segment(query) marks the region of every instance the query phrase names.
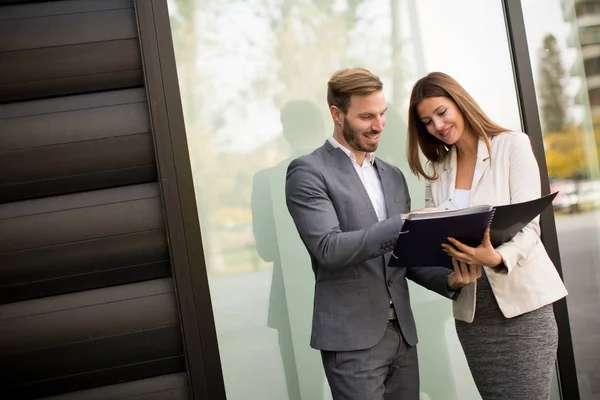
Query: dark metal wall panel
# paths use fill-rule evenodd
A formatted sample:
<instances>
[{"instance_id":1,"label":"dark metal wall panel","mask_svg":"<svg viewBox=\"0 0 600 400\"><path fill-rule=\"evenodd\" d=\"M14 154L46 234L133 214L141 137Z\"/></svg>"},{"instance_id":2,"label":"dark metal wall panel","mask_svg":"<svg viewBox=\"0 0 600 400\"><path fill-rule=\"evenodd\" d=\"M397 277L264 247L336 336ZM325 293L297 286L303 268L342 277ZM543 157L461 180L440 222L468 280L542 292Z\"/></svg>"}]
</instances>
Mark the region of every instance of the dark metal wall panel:
<instances>
[{"instance_id":1,"label":"dark metal wall panel","mask_svg":"<svg viewBox=\"0 0 600 400\"><path fill-rule=\"evenodd\" d=\"M207 281L203 263L200 234L184 130L172 136L169 129L184 126L176 93L165 95L171 112L166 113L161 78L167 77L170 89L177 87L172 44L163 42L169 29L166 1L98 0L38 1L0 0L0 227L0 398L29 399L51 396L72 399L145 399L222 398L224 394ZM174 289L173 270L177 276Z\"/></svg>"},{"instance_id":2,"label":"dark metal wall panel","mask_svg":"<svg viewBox=\"0 0 600 400\"><path fill-rule=\"evenodd\" d=\"M0 105L0 203L30 198L151 181L156 179L153 143L145 95L142 89L127 90L65 97L58 103L51 99Z\"/></svg>"},{"instance_id":3,"label":"dark metal wall panel","mask_svg":"<svg viewBox=\"0 0 600 400\"><path fill-rule=\"evenodd\" d=\"M139 47L135 39L57 47L9 52L0 52L0 102L17 101L47 97L139 86L143 85L143 77L139 62ZM38 66L44 64L44 69Z\"/></svg>"},{"instance_id":4,"label":"dark metal wall panel","mask_svg":"<svg viewBox=\"0 0 600 400\"><path fill-rule=\"evenodd\" d=\"M29 18L76 13L112 10L132 7L133 0L86 0L84 1L78 0L58 1L22 0L0 0L0 5L14 5L21 4L21 7L4 7L0 13L0 20L6 19Z\"/></svg>"},{"instance_id":5,"label":"dark metal wall panel","mask_svg":"<svg viewBox=\"0 0 600 400\"><path fill-rule=\"evenodd\" d=\"M86 192L70 195L61 196L59 200L41 199L34 199L26 201L10 203L1 205L0 210L0 220L18 217L24 217L39 214L51 213L57 211L87 207L99 206L104 204L108 204L157 197L159 193L157 184L148 183L127 187L109 189L90 192Z\"/></svg>"},{"instance_id":6,"label":"dark metal wall panel","mask_svg":"<svg viewBox=\"0 0 600 400\"><path fill-rule=\"evenodd\" d=\"M170 264L165 232L160 229L149 231L74 242L58 245L5 253L0 254L0 304L39 297L90 289L118 284L140 281L170 276Z\"/></svg>"},{"instance_id":7,"label":"dark metal wall panel","mask_svg":"<svg viewBox=\"0 0 600 400\"><path fill-rule=\"evenodd\" d=\"M40 400L122 400L128 399L143 400L185 400L189 399L189 394L187 378L185 374L180 373L113 385L100 388L44 398Z\"/></svg>"},{"instance_id":8,"label":"dark metal wall panel","mask_svg":"<svg viewBox=\"0 0 600 400\"><path fill-rule=\"evenodd\" d=\"M117 286L7 304L0 305L0 331L3 338L0 348L2 356L12 356L32 351L122 334L169 326L178 324L177 309L174 300L174 291L170 279L160 279L125 285Z\"/></svg>"},{"instance_id":9,"label":"dark metal wall panel","mask_svg":"<svg viewBox=\"0 0 600 400\"><path fill-rule=\"evenodd\" d=\"M91 192L52 197L24 202L17 207L12 207L10 202L0 208L0 235L3 239L0 243L0 253L9 252L45 246L57 245L70 242L140 232L163 228L163 222L160 198L155 183L104 190L99 196L105 195L106 199L102 202ZM21 211L22 214L9 215L10 210ZM44 208L50 211L39 211Z\"/></svg>"},{"instance_id":10,"label":"dark metal wall panel","mask_svg":"<svg viewBox=\"0 0 600 400\"><path fill-rule=\"evenodd\" d=\"M157 184L143 184L89 192L10 203L0 205L0 296L0 303L100 287L170 276L170 264L161 204Z\"/></svg>"},{"instance_id":11,"label":"dark metal wall panel","mask_svg":"<svg viewBox=\"0 0 600 400\"><path fill-rule=\"evenodd\" d=\"M129 379L138 379L138 369L131 366L143 365L145 369L142 377L148 377L175 372L182 369L173 369L174 360L182 361L181 331L178 326L163 328L109 337L87 342L74 343L56 348L44 349L17 356L7 356L1 361L12 368L0 369L2 373L1 383L6 385L2 393L20 398L34 396L34 398L60 393L69 390L78 389L78 385L92 378L95 385L110 385Z\"/></svg>"},{"instance_id":12,"label":"dark metal wall panel","mask_svg":"<svg viewBox=\"0 0 600 400\"><path fill-rule=\"evenodd\" d=\"M153 165L153 146L151 134L126 135L97 140L71 142L60 145L34 147L26 149L0 153L0 182L7 185L43 180L67 177L71 175L90 174L105 169L118 169L149 165Z\"/></svg>"},{"instance_id":13,"label":"dark metal wall panel","mask_svg":"<svg viewBox=\"0 0 600 400\"><path fill-rule=\"evenodd\" d=\"M59 97L50 99L33 101L29 103L37 113L32 113L29 109L22 107L21 103L11 103L3 105L0 109L0 119L6 119L22 117L27 117L40 114L45 114L67 112L79 109L82 110L91 108L130 104L131 103L138 103L146 101L146 95L144 89L130 89L128 90L110 91L85 95L77 96L76 106L74 106L73 97Z\"/></svg>"},{"instance_id":14,"label":"dark metal wall panel","mask_svg":"<svg viewBox=\"0 0 600 400\"><path fill-rule=\"evenodd\" d=\"M153 180L156 176L150 172L154 169L152 151L153 146L151 134L130 135L95 141L74 142L63 145L33 148L25 150L0 153L0 202L22 200L20 199L79 191L81 187L89 190L108 185L129 184ZM121 171L129 171L129 173L121 175ZM107 176L114 176L114 179L106 179Z\"/></svg>"},{"instance_id":15,"label":"dark metal wall panel","mask_svg":"<svg viewBox=\"0 0 600 400\"><path fill-rule=\"evenodd\" d=\"M51 394L59 387L76 382L79 376L88 376L97 371L102 371L103 377L97 384L109 384L122 381L122 368L136 364L153 364L152 370L162 372L165 366L171 367L173 359L181 358L183 352L177 307L172 281L168 278L137 283L1 305L0 310L0 384L3 394L26 397L35 392L37 396L43 393Z\"/></svg>"},{"instance_id":16,"label":"dark metal wall panel","mask_svg":"<svg viewBox=\"0 0 600 400\"><path fill-rule=\"evenodd\" d=\"M71 45L75 44L108 41L137 37L135 24L130 24L134 17L133 8L90 12L70 12L66 14L29 17L24 16L20 18L0 20L0 51L28 50L32 49ZM105 29L109 22L111 29ZM73 35L72 32L78 32L78 35Z\"/></svg>"},{"instance_id":17,"label":"dark metal wall panel","mask_svg":"<svg viewBox=\"0 0 600 400\"><path fill-rule=\"evenodd\" d=\"M24 400L37 399L41 396L48 396L75 391L83 390L100 386L115 384L121 382L133 381L150 377L176 373L184 370L184 356L175 356L158 360L136 363L108 369L78 374L58 379L45 380L31 383L26 385L22 385L17 388L11 388L11 392L3 392L3 394L11 395L10 399L20 399ZM84 396L79 400L87 400Z\"/></svg>"},{"instance_id":18,"label":"dark metal wall panel","mask_svg":"<svg viewBox=\"0 0 600 400\"><path fill-rule=\"evenodd\" d=\"M143 89L129 89L125 90L107 92L1 105L0 110L0 148L5 151L25 149L35 147L68 143L74 141L83 141L151 132L145 93Z\"/></svg>"},{"instance_id":19,"label":"dark metal wall panel","mask_svg":"<svg viewBox=\"0 0 600 400\"><path fill-rule=\"evenodd\" d=\"M40 8L38 4L7 6L0 12L0 102L6 102L139 86L143 86L143 80L134 11L131 2L113 1L102 2L96 1L59 1L46 3Z\"/></svg>"}]
</instances>

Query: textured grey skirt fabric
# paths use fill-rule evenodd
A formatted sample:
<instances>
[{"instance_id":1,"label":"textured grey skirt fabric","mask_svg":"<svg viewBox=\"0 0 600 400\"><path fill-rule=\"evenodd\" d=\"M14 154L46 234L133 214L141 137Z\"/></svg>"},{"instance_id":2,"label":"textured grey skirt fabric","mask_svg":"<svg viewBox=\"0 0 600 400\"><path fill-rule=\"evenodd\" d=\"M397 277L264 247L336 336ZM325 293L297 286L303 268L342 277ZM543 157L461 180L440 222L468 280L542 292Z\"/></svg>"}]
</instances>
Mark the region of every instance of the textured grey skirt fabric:
<instances>
[{"instance_id":1,"label":"textured grey skirt fabric","mask_svg":"<svg viewBox=\"0 0 600 400\"><path fill-rule=\"evenodd\" d=\"M509 319L504 317L495 299L485 272L477 282L477 299L475 317L472 324L456 320L456 329L475 382L483 400L545 400L549 398L558 342L558 333L552 305L548 305L528 313Z\"/></svg>"}]
</instances>

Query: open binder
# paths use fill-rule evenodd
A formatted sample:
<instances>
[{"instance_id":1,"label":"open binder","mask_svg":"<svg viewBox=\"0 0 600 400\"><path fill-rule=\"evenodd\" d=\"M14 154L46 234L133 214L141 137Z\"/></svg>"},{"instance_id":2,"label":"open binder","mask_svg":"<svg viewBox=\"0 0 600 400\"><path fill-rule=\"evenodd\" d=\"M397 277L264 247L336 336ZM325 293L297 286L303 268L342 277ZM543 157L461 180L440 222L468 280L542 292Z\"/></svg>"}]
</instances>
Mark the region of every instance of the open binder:
<instances>
[{"instance_id":1,"label":"open binder","mask_svg":"<svg viewBox=\"0 0 600 400\"><path fill-rule=\"evenodd\" d=\"M447 238L452 237L469 246L476 247L481 243L485 229L489 226L492 245L496 247L510 240L520 231L551 204L558 192L556 192L531 201L500 206L483 205L457 210L410 214L406 220L398 237L388 265L392 267L415 266L444 266L453 270L451 259L442 249L441 244L448 243Z\"/></svg>"}]
</instances>

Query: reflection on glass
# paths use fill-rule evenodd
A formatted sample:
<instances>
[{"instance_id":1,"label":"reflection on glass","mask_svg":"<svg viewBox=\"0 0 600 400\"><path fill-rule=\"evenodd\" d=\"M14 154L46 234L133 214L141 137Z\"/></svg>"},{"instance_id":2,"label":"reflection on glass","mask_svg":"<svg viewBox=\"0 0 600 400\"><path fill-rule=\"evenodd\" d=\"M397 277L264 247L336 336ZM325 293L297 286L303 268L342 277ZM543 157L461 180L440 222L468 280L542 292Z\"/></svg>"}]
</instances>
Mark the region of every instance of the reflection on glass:
<instances>
[{"instance_id":1,"label":"reflection on glass","mask_svg":"<svg viewBox=\"0 0 600 400\"><path fill-rule=\"evenodd\" d=\"M462 0L318 0L168 0L187 133L219 345L228 399L291 399L316 400L332 398L323 373L319 353L309 347L314 280L310 262L285 205L284 192L285 171L290 159L321 145L333 130L326 102L326 83L335 70L345 67L365 67L383 78L385 95L389 102L388 121L377 155L405 171L414 209L424 206L424 183L408 173L405 151L407 97L413 83L427 72L438 69L457 77L500 124L519 130L520 122L502 5L500 1ZM479 399L454 329L450 302L415 285L411 285L411 299L420 335L419 352L422 400Z\"/></svg>"},{"instance_id":2,"label":"reflection on glass","mask_svg":"<svg viewBox=\"0 0 600 400\"><path fill-rule=\"evenodd\" d=\"M281 122L284 138L289 145L291 156L281 161L276 165L257 172L253 180L251 203L253 230L257 251L263 260L272 263L272 272L267 325L278 331L278 342L289 399L321 399L323 395L323 376L320 372L320 357L318 353L307 349L305 341L294 340L291 327L293 321L294 333L306 332L310 322L312 309L309 295L313 289L310 283L310 272L303 268L297 270L299 265L310 265L310 260L287 212L284 191L287 167L292 159L308 153L321 145L325 138L324 123L319 106L308 100L297 100L286 103L281 110ZM303 383L301 392L299 380Z\"/></svg>"},{"instance_id":3,"label":"reflection on glass","mask_svg":"<svg viewBox=\"0 0 600 400\"><path fill-rule=\"evenodd\" d=\"M600 144L600 1L551 0L547 1L523 0L523 7L528 41L535 73L535 84L543 131L544 145L552 190L560 191L553 205L555 214L565 284L570 293L567 299L581 400L595 399L600 396L600 316L597 311L600 300L600 171L598 163Z\"/></svg>"}]
</instances>

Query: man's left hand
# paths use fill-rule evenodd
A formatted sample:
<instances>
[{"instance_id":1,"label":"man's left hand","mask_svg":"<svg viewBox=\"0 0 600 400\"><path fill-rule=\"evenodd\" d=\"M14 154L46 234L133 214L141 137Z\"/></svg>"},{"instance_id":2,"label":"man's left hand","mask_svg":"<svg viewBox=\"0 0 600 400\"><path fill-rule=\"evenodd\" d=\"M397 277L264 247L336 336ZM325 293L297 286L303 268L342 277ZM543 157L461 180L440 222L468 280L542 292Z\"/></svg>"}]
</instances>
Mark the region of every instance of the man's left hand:
<instances>
[{"instance_id":1,"label":"man's left hand","mask_svg":"<svg viewBox=\"0 0 600 400\"><path fill-rule=\"evenodd\" d=\"M461 262L454 258L452 258L452 263L454 267L454 271L447 277L447 286L452 290L457 290L474 282L482 275L482 269L481 265L470 265L464 262Z\"/></svg>"}]
</instances>

